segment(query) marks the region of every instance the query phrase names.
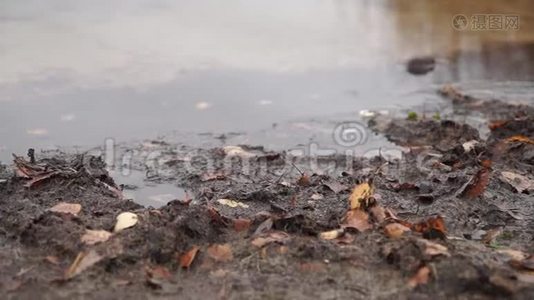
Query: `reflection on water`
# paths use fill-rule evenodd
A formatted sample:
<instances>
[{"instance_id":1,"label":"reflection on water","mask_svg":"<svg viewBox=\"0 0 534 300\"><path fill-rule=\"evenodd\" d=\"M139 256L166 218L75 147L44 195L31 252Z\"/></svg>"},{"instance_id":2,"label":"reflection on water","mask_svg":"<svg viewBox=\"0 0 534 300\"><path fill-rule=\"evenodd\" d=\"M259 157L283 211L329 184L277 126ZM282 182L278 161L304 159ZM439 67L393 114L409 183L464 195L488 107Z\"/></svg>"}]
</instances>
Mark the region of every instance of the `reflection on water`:
<instances>
[{"instance_id":1,"label":"reflection on water","mask_svg":"<svg viewBox=\"0 0 534 300\"><path fill-rule=\"evenodd\" d=\"M0 117L0 160L6 161L10 152L22 152L29 147L41 148L59 145L96 145L109 136L121 140L147 137L170 131L259 131L276 123L317 116L325 119L340 113L352 113L360 110L412 105L435 98L429 86L450 81L495 80L533 80L534 3L530 1L426 1L422 0L378 1L317 0L273 1L214 0L200 1L133 0L126 2L60 0L52 4L38 1L6 1L0 12ZM475 15L480 13L519 15L520 30L494 31L454 30L450 22L455 14ZM418 77L406 73L403 64L409 58L428 55L438 57L435 72ZM413 93L422 90L429 93Z\"/></svg>"}]
</instances>

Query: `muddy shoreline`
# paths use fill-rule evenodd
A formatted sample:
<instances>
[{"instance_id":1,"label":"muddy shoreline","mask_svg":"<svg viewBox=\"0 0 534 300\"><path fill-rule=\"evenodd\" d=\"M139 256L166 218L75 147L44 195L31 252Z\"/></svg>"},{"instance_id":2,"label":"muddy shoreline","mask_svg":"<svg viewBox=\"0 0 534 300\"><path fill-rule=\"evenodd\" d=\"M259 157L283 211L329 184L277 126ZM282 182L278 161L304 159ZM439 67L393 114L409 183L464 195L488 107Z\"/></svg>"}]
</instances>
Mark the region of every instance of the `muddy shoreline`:
<instances>
[{"instance_id":1,"label":"muddy shoreline","mask_svg":"<svg viewBox=\"0 0 534 300\"><path fill-rule=\"evenodd\" d=\"M451 101L455 111L475 111L487 117L488 136L481 135L479 130L456 120L376 116L368 123L371 129L408 150L400 160L379 156L370 158L329 155L318 157L297 156L246 145L205 149L173 144L163 140L149 141L139 146L160 154L153 162L159 171L151 180L175 184L187 191L186 195L159 208L144 207L124 197L124 188L115 183L99 156L67 154L37 157L35 164L21 154L13 166L2 167L0 174L0 291L6 299L109 298L145 299L149 297L194 299L203 298L232 299L429 299L500 299L504 298L531 299L534 295L534 259L531 255L534 244L534 110L532 106L512 104L495 99L479 99L465 95L451 85L440 92ZM117 231L117 216L125 211L135 214L136 223ZM147 160L133 160L132 166L150 174L142 166Z\"/></svg>"}]
</instances>

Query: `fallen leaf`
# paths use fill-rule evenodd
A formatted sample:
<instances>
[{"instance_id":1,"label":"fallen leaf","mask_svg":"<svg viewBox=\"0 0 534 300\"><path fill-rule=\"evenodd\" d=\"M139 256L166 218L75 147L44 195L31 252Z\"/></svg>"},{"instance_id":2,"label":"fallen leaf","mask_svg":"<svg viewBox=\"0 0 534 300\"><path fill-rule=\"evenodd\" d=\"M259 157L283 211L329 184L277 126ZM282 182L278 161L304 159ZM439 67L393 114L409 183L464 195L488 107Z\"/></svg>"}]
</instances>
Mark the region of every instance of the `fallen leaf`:
<instances>
[{"instance_id":1,"label":"fallen leaf","mask_svg":"<svg viewBox=\"0 0 534 300\"><path fill-rule=\"evenodd\" d=\"M233 222L234 230L238 232L245 231L249 229L251 225L251 220L247 219L234 219Z\"/></svg>"},{"instance_id":2,"label":"fallen leaf","mask_svg":"<svg viewBox=\"0 0 534 300\"><path fill-rule=\"evenodd\" d=\"M521 261L527 258L528 256L529 255L519 250L507 249L498 249L497 252L506 255L512 259L519 261Z\"/></svg>"},{"instance_id":3,"label":"fallen leaf","mask_svg":"<svg viewBox=\"0 0 534 300\"><path fill-rule=\"evenodd\" d=\"M256 155L250 152L246 151L241 147L237 146L227 146L223 147L223 149L224 153L228 156L238 156L244 158L250 158L256 156Z\"/></svg>"},{"instance_id":4,"label":"fallen leaf","mask_svg":"<svg viewBox=\"0 0 534 300\"><path fill-rule=\"evenodd\" d=\"M447 247L444 246L440 244L423 239L419 240L419 242L423 245L424 249L424 254L429 256L431 257L441 255L449 257L451 255L448 251Z\"/></svg>"},{"instance_id":5,"label":"fallen leaf","mask_svg":"<svg viewBox=\"0 0 534 300\"><path fill-rule=\"evenodd\" d=\"M345 217L344 222L340 225L344 228L352 228L356 229L361 232L362 232L368 229L372 228L372 226L369 222L369 216L365 211L356 209L348 211Z\"/></svg>"},{"instance_id":6,"label":"fallen leaf","mask_svg":"<svg viewBox=\"0 0 534 300\"><path fill-rule=\"evenodd\" d=\"M373 205L369 210L371 215L378 223L382 223L386 218L386 212L384 208L382 206L378 205Z\"/></svg>"},{"instance_id":7,"label":"fallen leaf","mask_svg":"<svg viewBox=\"0 0 534 300\"><path fill-rule=\"evenodd\" d=\"M46 255L45 260L48 262L54 265L59 265L60 263L60 261L58 257L56 256L47 256Z\"/></svg>"},{"instance_id":8,"label":"fallen leaf","mask_svg":"<svg viewBox=\"0 0 534 300\"><path fill-rule=\"evenodd\" d=\"M410 231L410 228L398 223L393 223L389 224L384 227L384 231L387 236L393 238L398 238L404 234L404 232Z\"/></svg>"},{"instance_id":9,"label":"fallen leaf","mask_svg":"<svg viewBox=\"0 0 534 300\"><path fill-rule=\"evenodd\" d=\"M504 120L495 120L497 121L492 121L488 126L490 130L494 131L495 130L502 127L508 123L508 121Z\"/></svg>"},{"instance_id":10,"label":"fallen leaf","mask_svg":"<svg viewBox=\"0 0 534 300\"><path fill-rule=\"evenodd\" d=\"M471 180L463 192L468 198L473 199L478 197L483 194L489 182L491 160L484 160L481 167L475 176Z\"/></svg>"},{"instance_id":11,"label":"fallen leaf","mask_svg":"<svg viewBox=\"0 0 534 300\"><path fill-rule=\"evenodd\" d=\"M258 237L251 241L251 244L259 248L263 247L268 244L275 242L284 244L283 243L287 242L290 238L288 234L284 232L278 231L272 231L262 236Z\"/></svg>"},{"instance_id":12,"label":"fallen leaf","mask_svg":"<svg viewBox=\"0 0 534 300\"><path fill-rule=\"evenodd\" d=\"M45 180L46 180L58 174L58 172L51 172L49 173L43 174L32 178L30 181L24 184L25 187L31 188Z\"/></svg>"},{"instance_id":13,"label":"fallen leaf","mask_svg":"<svg viewBox=\"0 0 534 300\"><path fill-rule=\"evenodd\" d=\"M310 177L305 174L304 174L297 180L297 184L300 186L307 186L311 185Z\"/></svg>"},{"instance_id":14,"label":"fallen leaf","mask_svg":"<svg viewBox=\"0 0 534 300\"><path fill-rule=\"evenodd\" d=\"M470 140L470 141L463 143L462 146L464 150L465 153L468 153L472 151L476 146L479 142L476 140Z\"/></svg>"},{"instance_id":15,"label":"fallen leaf","mask_svg":"<svg viewBox=\"0 0 534 300\"><path fill-rule=\"evenodd\" d=\"M100 242L104 242L108 240L112 235L113 234L109 232L104 230L92 230L86 229L86 233L81 237L82 244L83 243L87 245L93 245Z\"/></svg>"},{"instance_id":16,"label":"fallen leaf","mask_svg":"<svg viewBox=\"0 0 534 300\"><path fill-rule=\"evenodd\" d=\"M315 193L317 194L313 194L311 197L312 200L320 200L324 198L323 195L319 194Z\"/></svg>"},{"instance_id":17,"label":"fallen leaf","mask_svg":"<svg viewBox=\"0 0 534 300\"><path fill-rule=\"evenodd\" d=\"M238 201L233 200L229 199L218 199L217 202L223 205L225 205L233 208L240 207L245 208L249 208L249 206L245 204Z\"/></svg>"},{"instance_id":18,"label":"fallen leaf","mask_svg":"<svg viewBox=\"0 0 534 300\"><path fill-rule=\"evenodd\" d=\"M209 275L215 278L221 278L225 277L228 273L228 271L221 269L217 269L219 270L211 271Z\"/></svg>"},{"instance_id":19,"label":"fallen leaf","mask_svg":"<svg viewBox=\"0 0 534 300\"><path fill-rule=\"evenodd\" d=\"M506 139L506 142L510 143L513 142L519 142L523 143L534 144L534 140L528 137L520 135L515 135L517 136L513 136Z\"/></svg>"},{"instance_id":20,"label":"fallen leaf","mask_svg":"<svg viewBox=\"0 0 534 300\"><path fill-rule=\"evenodd\" d=\"M325 267L325 265L324 263L316 262L305 262L307 263L302 263L299 267L300 271L303 272L307 273L312 272L319 272L324 271Z\"/></svg>"},{"instance_id":21,"label":"fallen leaf","mask_svg":"<svg viewBox=\"0 0 534 300\"><path fill-rule=\"evenodd\" d=\"M104 257L100 255L93 249L86 252L80 252L74 261L70 266L65 273L65 278L70 279L76 276L102 260Z\"/></svg>"},{"instance_id":22,"label":"fallen leaf","mask_svg":"<svg viewBox=\"0 0 534 300\"><path fill-rule=\"evenodd\" d=\"M208 247L206 251L209 257L210 257L216 261L221 262L228 262L232 260L233 260L233 256L231 248L229 244L215 244L209 247Z\"/></svg>"},{"instance_id":23,"label":"fallen leaf","mask_svg":"<svg viewBox=\"0 0 534 300\"><path fill-rule=\"evenodd\" d=\"M129 212L124 212L120 214L119 214L116 219L117 220L114 228L114 232L118 232L124 229L126 229L135 226L138 221L138 217L136 214Z\"/></svg>"},{"instance_id":24,"label":"fallen leaf","mask_svg":"<svg viewBox=\"0 0 534 300\"><path fill-rule=\"evenodd\" d=\"M322 232L319 234L319 238L325 240L330 240L335 239L339 237L343 234L344 230L340 229L335 229L337 230L332 230L324 232Z\"/></svg>"},{"instance_id":25,"label":"fallen leaf","mask_svg":"<svg viewBox=\"0 0 534 300\"><path fill-rule=\"evenodd\" d=\"M506 183L510 184L518 193L522 193L523 191L527 191L534 190L534 180L532 180L525 176L511 172L509 172L503 171L505 172L501 172L501 174L500 179Z\"/></svg>"},{"instance_id":26,"label":"fallen leaf","mask_svg":"<svg viewBox=\"0 0 534 300\"><path fill-rule=\"evenodd\" d=\"M179 263L181 268L189 268L194 260L199 250L199 247L197 246L193 246L192 248L182 255L180 257L180 261Z\"/></svg>"},{"instance_id":27,"label":"fallen leaf","mask_svg":"<svg viewBox=\"0 0 534 300\"><path fill-rule=\"evenodd\" d=\"M349 198L349 200L350 206L352 210L359 209L363 203L366 208L369 204L369 199L373 194L373 187L368 183L364 183L357 185L353 190Z\"/></svg>"},{"instance_id":28,"label":"fallen leaf","mask_svg":"<svg viewBox=\"0 0 534 300\"><path fill-rule=\"evenodd\" d=\"M420 268L419 269L415 275L408 281L408 286L412 288L414 288L419 285L428 283L431 272L430 268L426 266L424 266Z\"/></svg>"},{"instance_id":29,"label":"fallen leaf","mask_svg":"<svg viewBox=\"0 0 534 300\"><path fill-rule=\"evenodd\" d=\"M24 283L22 280L16 279L9 279L4 282L1 282L4 284L2 284L6 292L13 292L20 288L23 284Z\"/></svg>"},{"instance_id":30,"label":"fallen leaf","mask_svg":"<svg viewBox=\"0 0 534 300\"><path fill-rule=\"evenodd\" d=\"M271 217L269 217L259 225L253 234L253 236L257 236L262 234L270 230L272 230L271 229L273 225L273 221Z\"/></svg>"},{"instance_id":31,"label":"fallen leaf","mask_svg":"<svg viewBox=\"0 0 534 300\"><path fill-rule=\"evenodd\" d=\"M205 173L201 175L201 181L205 182L208 181L218 180L222 180L226 179L226 175L222 172L216 172L214 173Z\"/></svg>"},{"instance_id":32,"label":"fallen leaf","mask_svg":"<svg viewBox=\"0 0 534 300\"><path fill-rule=\"evenodd\" d=\"M173 276L172 275L172 274L166 267L162 266L155 266L151 267L147 266L145 270L147 277L155 279L160 279L171 280Z\"/></svg>"},{"instance_id":33,"label":"fallen leaf","mask_svg":"<svg viewBox=\"0 0 534 300\"><path fill-rule=\"evenodd\" d=\"M82 207L80 204L74 203L70 203L60 202L48 210L53 212L60 213L71 214L77 216L77 214L81 211Z\"/></svg>"},{"instance_id":34,"label":"fallen leaf","mask_svg":"<svg viewBox=\"0 0 534 300\"><path fill-rule=\"evenodd\" d=\"M417 232L422 233L424 238L431 239L437 238L446 239L446 229L443 218L439 216L431 217L424 221L416 224L411 227L411 229Z\"/></svg>"},{"instance_id":35,"label":"fallen leaf","mask_svg":"<svg viewBox=\"0 0 534 300\"><path fill-rule=\"evenodd\" d=\"M348 187L336 181L331 181L324 184L324 185L337 194L341 192L346 190Z\"/></svg>"}]
</instances>

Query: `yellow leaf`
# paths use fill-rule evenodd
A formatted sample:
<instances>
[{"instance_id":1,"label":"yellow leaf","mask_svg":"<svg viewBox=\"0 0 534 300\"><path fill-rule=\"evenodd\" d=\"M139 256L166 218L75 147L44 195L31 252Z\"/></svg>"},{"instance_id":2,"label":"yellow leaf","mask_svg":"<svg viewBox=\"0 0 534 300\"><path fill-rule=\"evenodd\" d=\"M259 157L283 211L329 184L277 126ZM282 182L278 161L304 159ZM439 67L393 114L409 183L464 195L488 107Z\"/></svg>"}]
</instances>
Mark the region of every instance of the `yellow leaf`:
<instances>
[{"instance_id":1,"label":"yellow leaf","mask_svg":"<svg viewBox=\"0 0 534 300\"><path fill-rule=\"evenodd\" d=\"M343 232L343 230L335 229L337 230L325 231L327 232L322 232L319 234L319 238L325 240L330 240L338 238Z\"/></svg>"},{"instance_id":2,"label":"yellow leaf","mask_svg":"<svg viewBox=\"0 0 534 300\"><path fill-rule=\"evenodd\" d=\"M130 212L124 212L120 214L119 214L116 219L117 221L114 228L114 232L117 232L127 228L129 228L133 226L137 223L139 217L135 214Z\"/></svg>"},{"instance_id":3,"label":"yellow leaf","mask_svg":"<svg viewBox=\"0 0 534 300\"><path fill-rule=\"evenodd\" d=\"M249 206L245 204L238 201L233 200L229 199L218 199L217 202L223 205L225 205L234 208L239 207L237 206L244 208L248 208Z\"/></svg>"},{"instance_id":4,"label":"yellow leaf","mask_svg":"<svg viewBox=\"0 0 534 300\"><path fill-rule=\"evenodd\" d=\"M361 208L362 203L363 201L366 207L368 204L369 199L373 194L373 187L368 183L364 183L357 185L353 190L349 198L350 205L352 210Z\"/></svg>"}]
</instances>

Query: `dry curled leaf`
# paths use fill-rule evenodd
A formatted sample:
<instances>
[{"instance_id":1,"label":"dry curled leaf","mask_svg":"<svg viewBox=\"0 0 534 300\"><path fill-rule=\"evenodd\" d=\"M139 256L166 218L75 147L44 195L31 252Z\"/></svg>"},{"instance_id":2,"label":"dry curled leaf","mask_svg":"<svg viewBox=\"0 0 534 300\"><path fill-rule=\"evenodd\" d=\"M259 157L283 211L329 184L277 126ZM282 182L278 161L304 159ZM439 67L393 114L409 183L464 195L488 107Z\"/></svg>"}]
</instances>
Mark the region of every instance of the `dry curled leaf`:
<instances>
[{"instance_id":1,"label":"dry curled leaf","mask_svg":"<svg viewBox=\"0 0 534 300\"><path fill-rule=\"evenodd\" d=\"M147 266L145 269L146 274L148 278L159 279L171 280L172 278L172 274L166 267L162 266L152 266L154 267Z\"/></svg>"},{"instance_id":2,"label":"dry curled leaf","mask_svg":"<svg viewBox=\"0 0 534 300\"><path fill-rule=\"evenodd\" d=\"M65 273L65 278L68 279L72 278L89 268L103 259L104 257L100 255L93 249L86 252L80 252L74 261L70 266Z\"/></svg>"},{"instance_id":3,"label":"dry curled leaf","mask_svg":"<svg viewBox=\"0 0 534 300\"><path fill-rule=\"evenodd\" d=\"M532 139L528 137L521 135L515 135L517 136L513 136L506 139L506 142L510 143L514 142L518 142L532 144L534 145L534 139Z\"/></svg>"},{"instance_id":4,"label":"dry curled leaf","mask_svg":"<svg viewBox=\"0 0 534 300\"><path fill-rule=\"evenodd\" d=\"M46 256L45 258L45 262L46 261L54 265L59 265L60 263L60 261L58 257L56 256Z\"/></svg>"},{"instance_id":5,"label":"dry curled leaf","mask_svg":"<svg viewBox=\"0 0 534 300\"><path fill-rule=\"evenodd\" d=\"M234 230L238 232L245 231L249 229L251 225L251 220L247 219L233 219L233 222Z\"/></svg>"},{"instance_id":6,"label":"dry curled leaf","mask_svg":"<svg viewBox=\"0 0 534 300\"><path fill-rule=\"evenodd\" d=\"M220 204L228 206L233 208L240 207L245 208L249 208L249 206L241 202L229 199L219 199L216 201Z\"/></svg>"},{"instance_id":7,"label":"dry curled leaf","mask_svg":"<svg viewBox=\"0 0 534 300\"><path fill-rule=\"evenodd\" d=\"M408 286L412 288L414 288L419 285L428 283L431 272L430 268L426 266L422 266L424 267L419 268L415 275L408 281Z\"/></svg>"},{"instance_id":8,"label":"dry curled leaf","mask_svg":"<svg viewBox=\"0 0 534 300\"><path fill-rule=\"evenodd\" d=\"M438 216L431 217L422 222L416 224L411 226L411 229L417 232L422 233L424 238L431 239L438 238L445 239L447 230L446 229L444 221L442 217L438 215Z\"/></svg>"},{"instance_id":9,"label":"dry curled leaf","mask_svg":"<svg viewBox=\"0 0 534 300\"><path fill-rule=\"evenodd\" d=\"M359 209L362 205L366 208L369 204L369 198L373 195L374 191L373 187L368 183L363 183L354 187L354 188L349 198L350 206L352 210Z\"/></svg>"},{"instance_id":10,"label":"dry curled leaf","mask_svg":"<svg viewBox=\"0 0 534 300\"><path fill-rule=\"evenodd\" d=\"M339 237L343 234L344 230L340 229L335 229L337 230L332 230L324 232L319 233L319 238L325 240L330 240L335 239Z\"/></svg>"},{"instance_id":11,"label":"dry curled leaf","mask_svg":"<svg viewBox=\"0 0 534 300\"><path fill-rule=\"evenodd\" d=\"M297 180L297 184L300 186L307 186L311 185L310 177L304 174Z\"/></svg>"},{"instance_id":12,"label":"dry curled leaf","mask_svg":"<svg viewBox=\"0 0 534 300\"><path fill-rule=\"evenodd\" d=\"M346 215L344 221L341 225L344 228L352 228L356 229L361 232L362 232L368 229L372 228L372 226L369 222L369 216L365 211L356 209L354 210L349 210Z\"/></svg>"},{"instance_id":13,"label":"dry curled leaf","mask_svg":"<svg viewBox=\"0 0 534 300\"><path fill-rule=\"evenodd\" d=\"M199 247L197 246L193 246L193 247L182 255L180 256L179 263L181 268L189 268L194 260L199 250Z\"/></svg>"},{"instance_id":14,"label":"dry curled leaf","mask_svg":"<svg viewBox=\"0 0 534 300\"><path fill-rule=\"evenodd\" d=\"M391 238L398 238L404 234L404 232L410 231L410 228L398 223L393 223L389 224L384 227L384 231L387 236Z\"/></svg>"},{"instance_id":15,"label":"dry curled leaf","mask_svg":"<svg viewBox=\"0 0 534 300\"><path fill-rule=\"evenodd\" d=\"M501 172L501 174L500 179L505 182L511 185L518 193L522 193L523 191L527 191L534 190L534 180L528 178L528 177L518 174L512 172L508 172L504 171L505 172Z\"/></svg>"},{"instance_id":16,"label":"dry curled leaf","mask_svg":"<svg viewBox=\"0 0 534 300\"><path fill-rule=\"evenodd\" d=\"M136 214L129 212L124 212L120 214L119 214L116 219L116 223L114 228L114 232L118 232L124 229L126 229L132 227L137 224L138 220L138 216Z\"/></svg>"},{"instance_id":17,"label":"dry curled leaf","mask_svg":"<svg viewBox=\"0 0 534 300\"><path fill-rule=\"evenodd\" d=\"M491 161L489 160L484 160L481 167L479 170L471 180L463 192L463 194L469 198L469 199L473 199L478 197L483 194L489 182Z\"/></svg>"},{"instance_id":18,"label":"dry curled leaf","mask_svg":"<svg viewBox=\"0 0 534 300\"><path fill-rule=\"evenodd\" d=\"M104 242L108 240L112 235L113 234L109 232L104 230L92 230L86 229L86 233L81 237L82 244L83 243L87 245L93 245L100 242Z\"/></svg>"},{"instance_id":19,"label":"dry curled leaf","mask_svg":"<svg viewBox=\"0 0 534 300\"><path fill-rule=\"evenodd\" d=\"M81 205L76 203L72 203L60 202L48 210L53 212L60 213L71 214L77 216L80 211L81 211L82 207Z\"/></svg>"},{"instance_id":20,"label":"dry curled leaf","mask_svg":"<svg viewBox=\"0 0 534 300\"><path fill-rule=\"evenodd\" d=\"M264 246L274 242L280 243L284 244L283 243L287 242L290 238L288 234L284 232L278 231L272 231L270 232L265 234L252 240L251 244L259 248L264 247Z\"/></svg>"},{"instance_id":21,"label":"dry curled leaf","mask_svg":"<svg viewBox=\"0 0 534 300\"><path fill-rule=\"evenodd\" d=\"M228 262L234 259L233 258L232 250L229 244L215 244L209 247L208 247L206 251L208 256L210 257L216 261L221 262Z\"/></svg>"}]
</instances>

